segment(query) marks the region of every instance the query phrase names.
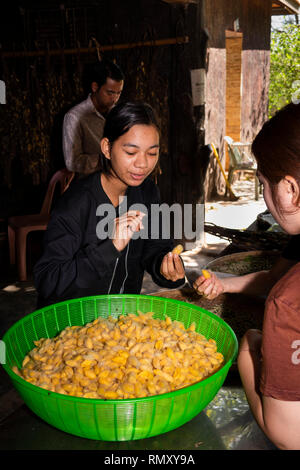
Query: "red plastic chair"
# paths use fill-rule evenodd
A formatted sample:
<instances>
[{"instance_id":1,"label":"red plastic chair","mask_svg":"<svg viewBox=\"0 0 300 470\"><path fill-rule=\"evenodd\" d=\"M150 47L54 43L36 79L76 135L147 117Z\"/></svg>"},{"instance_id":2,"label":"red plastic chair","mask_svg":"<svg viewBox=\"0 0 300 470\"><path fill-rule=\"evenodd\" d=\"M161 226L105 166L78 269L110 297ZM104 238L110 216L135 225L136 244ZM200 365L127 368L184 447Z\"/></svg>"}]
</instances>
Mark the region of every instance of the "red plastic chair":
<instances>
[{"instance_id":1,"label":"red plastic chair","mask_svg":"<svg viewBox=\"0 0 300 470\"><path fill-rule=\"evenodd\" d=\"M41 231L46 230L50 217L50 213L55 189L57 184L60 183L61 194L67 190L76 173L63 169L56 172L52 177L49 183L40 213L36 214L20 216L13 216L8 219L8 236L9 248L10 264L12 265L16 264L16 257L17 259L18 275L20 281L26 281L27 279L26 259L27 237L28 233L35 231Z\"/></svg>"}]
</instances>

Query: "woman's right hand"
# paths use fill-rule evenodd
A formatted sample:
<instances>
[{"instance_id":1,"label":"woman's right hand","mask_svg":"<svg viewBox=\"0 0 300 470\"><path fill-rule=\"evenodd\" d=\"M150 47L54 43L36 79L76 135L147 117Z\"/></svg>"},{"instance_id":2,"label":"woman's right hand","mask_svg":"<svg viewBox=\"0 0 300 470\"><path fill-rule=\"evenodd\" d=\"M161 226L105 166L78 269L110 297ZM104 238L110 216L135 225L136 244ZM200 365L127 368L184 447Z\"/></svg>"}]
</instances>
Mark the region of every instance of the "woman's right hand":
<instances>
[{"instance_id":1,"label":"woman's right hand","mask_svg":"<svg viewBox=\"0 0 300 470\"><path fill-rule=\"evenodd\" d=\"M206 299L212 300L219 296L220 294L224 293L225 288L222 282L214 273L210 273L210 278L207 278L203 275L199 276L193 285L194 288L199 295L203 295Z\"/></svg>"},{"instance_id":2,"label":"woman's right hand","mask_svg":"<svg viewBox=\"0 0 300 470\"><path fill-rule=\"evenodd\" d=\"M139 211L128 211L120 217L115 219L114 224L114 228L113 232L112 241L115 247L118 251L122 251L126 247L133 236L135 232L137 232L144 228L142 220L145 214Z\"/></svg>"}]
</instances>

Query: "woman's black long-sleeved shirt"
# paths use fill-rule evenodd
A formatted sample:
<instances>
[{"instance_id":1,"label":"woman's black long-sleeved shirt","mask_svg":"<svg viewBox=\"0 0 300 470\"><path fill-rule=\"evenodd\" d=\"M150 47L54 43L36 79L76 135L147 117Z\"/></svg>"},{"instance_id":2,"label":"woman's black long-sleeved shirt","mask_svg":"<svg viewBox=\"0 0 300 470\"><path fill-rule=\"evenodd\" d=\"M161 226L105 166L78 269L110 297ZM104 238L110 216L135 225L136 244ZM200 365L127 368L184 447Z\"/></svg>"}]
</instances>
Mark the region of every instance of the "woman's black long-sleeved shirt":
<instances>
[{"instance_id":1,"label":"woman's black long-sleeved shirt","mask_svg":"<svg viewBox=\"0 0 300 470\"><path fill-rule=\"evenodd\" d=\"M151 239L144 236L132 239L124 250L120 253L114 246L111 239L103 234L111 225L107 220L112 220L120 214L107 215L114 208L102 187L100 173L98 172L74 183L62 196L52 213L44 238L44 252L34 268L35 285L38 293L38 307L62 301L68 299L102 294L131 293L140 294L145 269L152 277L153 281L161 287L172 288L178 287L184 283L184 279L174 282L166 280L160 273L160 267L163 256L173 248L174 242L169 239L163 239L160 232L159 238ZM159 192L157 187L149 177L138 187L129 187L126 194L127 210L122 210L123 203L118 209L122 213L133 208L138 210L140 203L148 209L148 218L144 217L145 233L151 232L151 204L160 204Z\"/></svg>"}]
</instances>

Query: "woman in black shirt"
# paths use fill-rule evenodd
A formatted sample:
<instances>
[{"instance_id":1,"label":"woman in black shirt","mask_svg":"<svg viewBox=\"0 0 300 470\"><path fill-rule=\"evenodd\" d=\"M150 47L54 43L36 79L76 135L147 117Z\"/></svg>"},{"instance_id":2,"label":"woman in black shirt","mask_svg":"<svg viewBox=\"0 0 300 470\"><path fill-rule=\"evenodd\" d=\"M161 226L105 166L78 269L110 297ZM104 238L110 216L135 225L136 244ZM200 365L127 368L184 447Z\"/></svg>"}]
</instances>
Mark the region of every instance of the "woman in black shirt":
<instances>
[{"instance_id":1,"label":"woman in black shirt","mask_svg":"<svg viewBox=\"0 0 300 470\"><path fill-rule=\"evenodd\" d=\"M72 298L76 298L90 295L124 293L140 293L145 269L150 274L155 283L162 287L175 288L183 284L185 279L184 267L180 257L171 252L175 242L162 236L161 223L157 229L157 220L151 219L151 208L153 204L160 205L159 190L150 177L157 164L159 156L159 131L153 111L149 105L141 103L120 103L113 108L107 117L104 134L100 144L103 162L103 170L76 182L61 198L52 215L45 234L43 254L34 269L35 283L39 298L37 305L41 306Z\"/></svg>"}]
</instances>

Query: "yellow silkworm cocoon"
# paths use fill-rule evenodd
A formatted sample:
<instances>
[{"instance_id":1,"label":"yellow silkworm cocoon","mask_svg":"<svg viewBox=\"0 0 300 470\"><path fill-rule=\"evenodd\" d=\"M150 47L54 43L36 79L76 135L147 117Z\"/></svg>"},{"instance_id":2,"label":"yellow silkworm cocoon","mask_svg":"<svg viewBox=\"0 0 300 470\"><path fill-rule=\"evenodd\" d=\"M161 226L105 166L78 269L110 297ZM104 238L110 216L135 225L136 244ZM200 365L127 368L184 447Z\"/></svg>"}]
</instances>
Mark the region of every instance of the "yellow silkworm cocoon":
<instances>
[{"instance_id":1,"label":"yellow silkworm cocoon","mask_svg":"<svg viewBox=\"0 0 300 470\"><path fill-rule=\"evenodd\" d=\"M43 338L34 342L35 348L25 356L21 369L14 367L14 372L27 381L48 391L91 399L95 398L106 399L127 399L161 394L170 392L204 379L219 369L224 361L223 355L217 351L217 343L196 332L196 326L194 322L186 329L183 323L172 319L168 316L155 319L152 312L137 312L137 314L122 315L118 318L98 318L83 326L67 327L53 339Z\"/></svg>"},{"instance_id":2,"label":"yellow silkworm cocoon","mask_svg":"<svg viewBox=\"0 0 300 470\"><path fill-rule=\"evenodd\" d=\"M180 255L183 251L184 249L182 245L180 244L178 245L177 246L173 248L172 253L175 254Z\"/></svg>"},{"instance_id":3,"label":"yellow silkworm cocoon","mask_svg":"<svg viewBox=\"0 0 300 470\"><path fill-rule=\"evenodd\" d=\"M202 269L202 273L205 278L206 279L207 279L211 278L211 274L209 273L210 272L204 269Z\"/></svg>"}]
</instances>

